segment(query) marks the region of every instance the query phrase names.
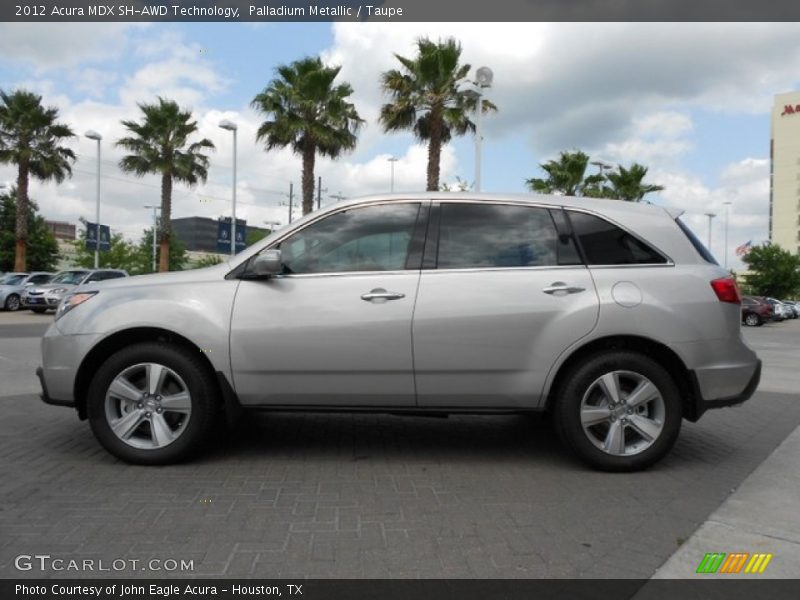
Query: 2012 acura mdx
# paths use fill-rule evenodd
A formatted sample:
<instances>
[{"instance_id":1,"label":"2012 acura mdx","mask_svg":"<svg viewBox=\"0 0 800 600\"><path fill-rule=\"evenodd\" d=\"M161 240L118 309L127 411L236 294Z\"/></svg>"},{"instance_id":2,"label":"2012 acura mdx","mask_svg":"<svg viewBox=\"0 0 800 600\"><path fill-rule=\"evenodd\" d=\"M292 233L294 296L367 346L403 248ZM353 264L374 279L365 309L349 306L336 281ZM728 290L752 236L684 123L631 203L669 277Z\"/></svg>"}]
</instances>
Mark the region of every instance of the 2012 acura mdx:
<instances>
[{"instance_id":1,"label":"2012 acura mdx","mask_svg":"<svg viewBox=\"0 0 800 600\"><path fill-rule=\"evenodd\" d=\"M650 204L563 197L432 193L399 197L375 197L338 203L304 217L222 264L201 270L120 279L83 288L63 300L42 342L43 365L39 370L44 402L75 407L107 451L131 463L162 464L184 459L200 450L213 431L243 408L279 410L342 410L421 414L550 411L560 438L586 462L599 469L625 471L648 467L666 454L676 440L683 420L695 421L708 409L747 401L759 383L761 362L742 340L738 287L673 211Z\"/></svg>"}]
</instances>

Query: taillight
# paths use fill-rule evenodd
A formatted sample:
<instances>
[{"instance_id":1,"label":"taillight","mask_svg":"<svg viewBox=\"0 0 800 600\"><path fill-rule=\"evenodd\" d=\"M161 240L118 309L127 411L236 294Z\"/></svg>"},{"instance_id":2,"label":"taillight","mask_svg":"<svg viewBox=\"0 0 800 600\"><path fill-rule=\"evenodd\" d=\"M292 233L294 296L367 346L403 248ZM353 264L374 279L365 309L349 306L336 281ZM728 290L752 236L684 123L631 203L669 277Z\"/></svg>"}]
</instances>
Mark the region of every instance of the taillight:
<instances>
[{"instance_id":1,"label":"taillight","mask_svg":"<svg viewBox=\"0 0 800 600\"><path fill-rule=\"evenodd\" d=\"M717 279L711 281L710 284L717 296L719 301L740 304L741 302L741 298L738 287L734 278L732 277L727 277L723 278Z\"/></svg>"}]
</instances>

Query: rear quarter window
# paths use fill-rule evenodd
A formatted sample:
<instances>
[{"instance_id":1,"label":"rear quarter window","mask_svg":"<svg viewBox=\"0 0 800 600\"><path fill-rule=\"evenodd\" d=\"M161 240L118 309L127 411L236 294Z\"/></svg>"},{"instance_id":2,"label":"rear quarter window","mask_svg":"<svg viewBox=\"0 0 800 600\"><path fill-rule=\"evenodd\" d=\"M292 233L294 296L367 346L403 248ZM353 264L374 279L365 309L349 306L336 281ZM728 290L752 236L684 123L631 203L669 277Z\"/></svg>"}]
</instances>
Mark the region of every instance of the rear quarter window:
<instances>
[{"instance_id":1,"label":"rear quarter window","mask_svg":"<svg viewBox=\"0 0 800 600\"><path fill-rule=\"evenodd\" d=\"M569 211L569 217L575 234L579 241L589 265L622 265L663 264L667 263L667 259L653 248L621 228L602 218L582 212Z\"/></svg>"}]
</instances>

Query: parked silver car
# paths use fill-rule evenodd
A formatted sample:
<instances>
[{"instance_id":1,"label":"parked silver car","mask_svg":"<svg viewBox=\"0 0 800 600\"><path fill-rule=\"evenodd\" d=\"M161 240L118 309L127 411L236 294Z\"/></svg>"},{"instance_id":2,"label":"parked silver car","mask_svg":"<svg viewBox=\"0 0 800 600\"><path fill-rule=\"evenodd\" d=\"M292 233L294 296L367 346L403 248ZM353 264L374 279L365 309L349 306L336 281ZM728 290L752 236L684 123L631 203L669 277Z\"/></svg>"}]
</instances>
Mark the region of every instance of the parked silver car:
<instances>
[{"instance_id":1,"label":"parked silver car","mask_svg":"<svg viewBox=\"0 0 800 600\"><path fill-rule=\"evenodd\" d=\"M22 294L30 287L37 284L42 284L48 282L54 274L46 272L33 272L31 273L9 273L0 277L0 308L7 311L16 311L22 306L21 299Z\"/></svg>"},{"instance_id":2,"label":"parked silver car","mask_svg":"<svg viewBox=\"0 0 800 600\"><path fill-rule=\"evenodd\" d=\"M63 297L77 287L82 285L129 276L126 271L118 269L72 269L58 272L46 285L39 285L26 289L21 296L22 305L37 313L43 313L50 309L55 310Z\"/></svg>"},{"instance_id":3,"label":"parked silver car","mask_svg":"<svg viewBox=\"0 0 800 600\"><path fill-rule=\"evenodd\" d=\"M44 402L75 407L107 451L131 463L160 464L181 460L201 450L212 431L241 409L374 411L411 414L551 412L560 437L586 462L600 469L624 471L645 468L664 456L677 438L683 417L694 422L707 410L748 400L760 380L760 361L741 339L739 295L735 282L672 211L652 205L583 198L432 193L348 201L320 210L277 232L223 264L204 269L105 282L101 288L89 286L65 298L42 342L43 365L39 370Z\"/></svg>"}]
</instances>

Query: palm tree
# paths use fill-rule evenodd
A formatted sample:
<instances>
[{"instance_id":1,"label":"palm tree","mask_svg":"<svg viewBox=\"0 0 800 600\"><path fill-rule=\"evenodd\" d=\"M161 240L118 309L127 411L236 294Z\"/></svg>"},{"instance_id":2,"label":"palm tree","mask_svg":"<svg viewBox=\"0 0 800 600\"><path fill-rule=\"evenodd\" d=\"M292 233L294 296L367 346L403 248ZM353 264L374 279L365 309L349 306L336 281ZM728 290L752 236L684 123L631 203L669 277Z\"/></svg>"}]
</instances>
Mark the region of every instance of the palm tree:
<instances>
[{"instance_id":1,"label":"palm tree","mask_svg":"<svg viewBox=\"0 0 800 600\"><path fill-rule=\"evenodd\" d=\"M60 145L65 140L75 135L67 125L57 122L58 110L53 107L46 108L41 105L42 97L24 90L17 90L10 94L0 90L0 164L17 164L17 207L15 227L15 257L14 270L25 271L27 266L28 215L29 211L29 179L31 175L42 181L53 180L60 183L71 174L71 164L76 158L74 152L68 148Z\"/></svg>"},{"instance_id":2,"label":"palm tree","mask_svg":"<svg viewBox=\"0 0 800 600\"><path fill-rule=\"evenodd\" d=\"M140 177L152 173L161 175L161 216L158 234L160 247L159 271L164 272L169 270L171 222L171 205L173 180L192 186L206 181L209 158L202 150L215 148L214 144L206 138L190 144L188 138L198 130L197 122L192 119L191 111L183 111L176 102L159 97L156 104L138 104L144 116L143 122L125 121L121 123L134 135L117 140L116 145L130 152L119 161L120 169Z\"/></svg>"},{"instance_id":3,"label":"palm tree","mask_svg":"<svg viewBox=\"0 0 800 600\"><path fill-rule=\"evenodd\" d=\"M466 116L477 108L477 100L472 90L462 90L458 87L464 83L471 66L459 63L462 50L460 43L452 38L435 43L426 38L417 40L417 56L411 59L395 54L401 65L401 70L394 69L384 72L381 77L383 90L391 97L391 101L381 107L380 119L385 131L413 130L415 136L418 140L428 143L427 191L439 190L440 162L441 148L455 135L463 135L468 131L475 131L475 124ZM490 101L483 99L480 107L483 113L498 109Z\"/></svg>"},{"instance_id":4,"label":"palm tree","mask_svg":"<svg viewBox=\"0 0 800 600\"><path fill-rule=\"evenodd\" d=\"M277 77L272 80L262 92L255 96L251 104L254 108L268 117L259 127L256 140L265 142L266 150L289 146L302 157L302 177L303 215L313 211L314 181L314 167L317 153L334 159L344 151L353 149L356 144L358 131L364 120L360 118L354 105L347 100L353 91L349 83L333 84L342 67L336 66L325 66L319 57L308 57L276 68Z\"/></svg>"},{"instance_id":5,"label":"palm tree","mask_svg":"<svg viewBox=\"0 0 800 600\"><path fill-rule=\"evenodd\" d=\"M605 178L599 174L586 176L586 171L590 156L579 150L571 152L565 151L560 153L558 160L551 160L539 166L547 173L547 178L531 178L526 180L526 184L531 191L544 194L557 194L569 196L590 196L595 197L603 195L604 189L603 183Z\"/></svg>"},{"instance_id":6,"label":"palm tree","mask_svg":"<svg viewBox=\"0 0 800 600\"><path fill-rule=\"evenodd\" d=\"M629 169L626 169L619 164L616 172L611 172L606 176L611 186L611 197L622 200L637 202L641 201L646 194L663 190L663 186L643 183L643 181L649 169L638 163L633 163Z\"/></svg>"}]
</instances>

